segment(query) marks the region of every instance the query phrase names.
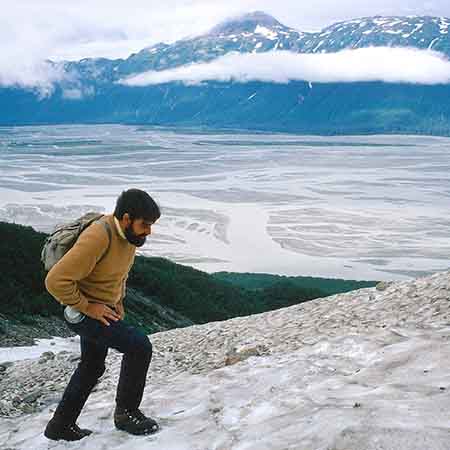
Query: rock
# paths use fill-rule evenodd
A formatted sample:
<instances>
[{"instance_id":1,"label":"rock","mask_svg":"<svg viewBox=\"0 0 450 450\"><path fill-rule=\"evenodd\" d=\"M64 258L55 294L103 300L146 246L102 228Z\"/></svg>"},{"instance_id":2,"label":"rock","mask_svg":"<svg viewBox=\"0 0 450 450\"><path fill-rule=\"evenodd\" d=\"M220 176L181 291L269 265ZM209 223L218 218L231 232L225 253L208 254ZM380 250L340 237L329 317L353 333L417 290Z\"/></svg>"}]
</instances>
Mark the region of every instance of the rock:
<instances>
[{"instance_id":1,"label":"rock","mask_svg":"<svg viewBox=\"0 0 450 450\"><path fill-rule=\"evenodd\" d=\"M6 371L7 368L13 365L13 362L11 362L7 361L9 362L4 362L0 364L0 372L2 372Z\"/></svg>"},{"instance_id":2,"label":"rock","mask_svg":"<svg viewBox=\"0 0 450 450\"><path fill-rule=\"evenodd\" d=\"M387 289L392 283L393 282L388 282L382 281L378 283L377 282L376 289L379 291L383 291Z\"/></svg>"},{"instance_id":3,"label":"rock","mask_svg":"<svg viewBox=\"0 0 450 450\"><path fill-rule=\"evenodd\" d=\"M255 345L244 345L240 347L234 347L227 352L225 359L225 365L230 365L235 364L248 358L252 356L260 356L267 353L268 350L267 347L259 344Z\"/></svg>"},{"instance_id":4,"label":"rock","mask_svg":"<svg viewBox=\"0 0 450 450\"><path fill-rule=\"evenodd\" d=\"M47 360L53 360L55 358L55 354L54 353L50 351L47 351L43 353L42 354L40 358L40 359Z\"/></svg>"},{"instance_id":5,"label":"rock","mask_svg":"<svg viewBox=\"0 0 450 450\"><path fill-rule=\"evenodd\" d=\"M42 390L39 389L29 394L22 399L22 402L30 404L30 403L34 403L42 394Z\"/></svg>"}]
</instances>

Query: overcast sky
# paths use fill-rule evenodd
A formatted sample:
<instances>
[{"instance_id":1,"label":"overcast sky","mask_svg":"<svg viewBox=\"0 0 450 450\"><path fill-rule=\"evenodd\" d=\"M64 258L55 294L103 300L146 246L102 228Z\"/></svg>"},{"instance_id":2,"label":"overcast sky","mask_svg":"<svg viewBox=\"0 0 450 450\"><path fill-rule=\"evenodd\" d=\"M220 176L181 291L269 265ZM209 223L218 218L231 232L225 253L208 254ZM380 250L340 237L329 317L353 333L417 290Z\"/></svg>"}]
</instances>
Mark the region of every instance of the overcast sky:
<instances>
[{"instance_id":1,"label":"overcast sky","mask_svg":"<svg viewBox=\"0 0 450 450\"><path fill-rule=\"evenodd\" d=\"M39 86L44 93L51 90L53 84L61 75L43 64L43 60L79 59L86 57L126 58L131 53L159 42L171 42L187 36L194 36L205 32L221 21L250 11L261 10L267 12L284 24L302 31L317 31L335 22L352 18L377 15L430 15L450 17L450 0L317 0L308 2L299 0L167 0L161 1L119 0L1 0L0 31L1 50L0 55L0 86L20 85L27 87ZM304 61L290 59L294 80L300 67L306 68ZM247 64L247 60L239 61L232 60L228 63ZM436 59L436 67L444 67ZM405 75L408 81L411 75L408 71ZM340 59L332 62L341 65ZM258 60L263 67L266 62ZM200 73L205 74L205 66ZM287 64L288 58L282 60Z\"/></svg>"},{"instance_id":2,"label":"overcast sky","mask_svg":"<svg viewBox=\"0 0 450 450\"><path fill-rule=\"evenodd\" d=\"M170 42L186 36L199 34L206 31L225 18L254 10L262 10L272 15L284 24L303 31L316 31L334 22L351 18L374 15L433 15L450 17L450 0L318 0L312 1L290 0L169 0L160 1L146 0L2 0L2 11L0 17L0 35L3 57L13 54L29 58L76 59L92 56L125 57L132 52L161 41Z\"/></svg>"}]
</instances>

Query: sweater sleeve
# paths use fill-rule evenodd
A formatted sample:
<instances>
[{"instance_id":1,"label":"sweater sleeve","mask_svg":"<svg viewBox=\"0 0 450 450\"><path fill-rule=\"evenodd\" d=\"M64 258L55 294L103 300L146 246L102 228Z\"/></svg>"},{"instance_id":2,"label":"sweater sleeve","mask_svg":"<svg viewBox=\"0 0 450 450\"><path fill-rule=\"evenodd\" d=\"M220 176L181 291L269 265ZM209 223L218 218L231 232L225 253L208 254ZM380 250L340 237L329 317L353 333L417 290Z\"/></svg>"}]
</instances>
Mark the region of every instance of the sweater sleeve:
<instances>
[{"instance_id":1,"label":"sweater sleeve","mask_svg":"<svg viewBox=\"0 0 450 450\"><path fill-rule=\"evenodd\" d=\"M127 274L124 279L122 285L122 292L120 301L124 301L123 300L126 295L126 285L128 277L128 274Z\"/></svg>"},{"instance_id":2,"label":"sweater sleeve","mask_svg":"<svg viewBox=\"0 0 450 450\"><path fill-rule=\"evenodd\" d=\"M94 223L82 232L73 246L52 268L48 273L45 280L45 285L49 293L62 304L72 306L85 314L88 306L88 298L79 290L78 281L87 277L92 271L98 261L107 249L109 242L109 238L102 224Z\"/></svg>"}]
</instances>

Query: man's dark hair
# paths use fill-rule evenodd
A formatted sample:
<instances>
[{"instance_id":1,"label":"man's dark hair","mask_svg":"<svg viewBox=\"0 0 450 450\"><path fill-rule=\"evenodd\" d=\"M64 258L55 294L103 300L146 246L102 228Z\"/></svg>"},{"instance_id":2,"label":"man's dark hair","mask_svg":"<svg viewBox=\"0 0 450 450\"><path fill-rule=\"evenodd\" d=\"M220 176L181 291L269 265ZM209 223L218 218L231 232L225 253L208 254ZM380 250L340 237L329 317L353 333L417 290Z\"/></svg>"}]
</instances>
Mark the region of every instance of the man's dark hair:
<instances>
[{"instance_id":1,"label":"man's dark hair","mask_svg":"<svg viewBox=\"0 0 450 450\"><path fill-rule=\"evenodd\" d=\"M132 220L143 218L145 221L154 222L159 219L161 213L158 205L149 194L142 190L134 188L122 192L118 198L116 204L114 215L117 219L121 220L126 212L127 212Z\"/></svg>"}]
</instances>

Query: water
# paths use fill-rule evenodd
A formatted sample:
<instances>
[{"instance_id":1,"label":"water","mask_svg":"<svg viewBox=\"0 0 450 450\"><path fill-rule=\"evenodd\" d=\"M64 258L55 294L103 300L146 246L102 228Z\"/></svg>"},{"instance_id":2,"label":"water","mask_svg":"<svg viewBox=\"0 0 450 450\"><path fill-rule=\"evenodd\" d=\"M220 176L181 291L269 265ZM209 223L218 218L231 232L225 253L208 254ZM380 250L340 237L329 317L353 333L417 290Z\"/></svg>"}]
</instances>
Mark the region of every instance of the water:
<instances>
[{"instance_id":1,"label":"water","mask_svg":"<svg viewBox=\"0 0 450 450\"><path fill-rule=\"evenodd\" d=\"M139 252L146 255L160 256L210 272L222 270L378 280L406 279L449 268L450 240L450 163L450 138L418 136L359 136L323 137L260 133L210 132L137 126L105 125L75 125L71 126L0 127L0 220L30 225L41 231L49 231L56 223L69 220L92 210L112 212L117 197L124 188L136 187L147 190L161 206L162 217L153 228L153 235Z\"/></svg>"}]
</instances>

